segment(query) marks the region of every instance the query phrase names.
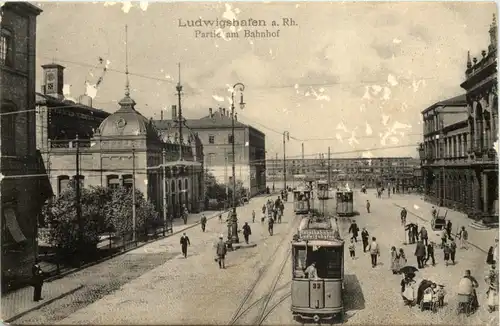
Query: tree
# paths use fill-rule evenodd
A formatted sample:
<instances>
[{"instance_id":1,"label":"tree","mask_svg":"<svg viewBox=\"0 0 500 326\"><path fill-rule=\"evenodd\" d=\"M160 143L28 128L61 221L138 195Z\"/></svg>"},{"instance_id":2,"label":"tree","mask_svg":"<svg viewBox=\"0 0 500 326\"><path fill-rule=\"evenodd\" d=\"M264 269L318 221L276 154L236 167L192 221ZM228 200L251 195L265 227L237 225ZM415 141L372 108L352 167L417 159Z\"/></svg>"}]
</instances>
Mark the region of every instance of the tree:
<instances>
[{"instance_id":1,"label":"tree","mask_svg":"<svg viewBox=\"0 0 500 326\"><path fill-rule=\"evenodd\" d=\"M224 201L227 199L226 196L226 186L222 184L218 183L214 175L208 172L205 174L206 190L206 196L210 199L216 199L219 201Z\"/></svg>"}]
</instances>

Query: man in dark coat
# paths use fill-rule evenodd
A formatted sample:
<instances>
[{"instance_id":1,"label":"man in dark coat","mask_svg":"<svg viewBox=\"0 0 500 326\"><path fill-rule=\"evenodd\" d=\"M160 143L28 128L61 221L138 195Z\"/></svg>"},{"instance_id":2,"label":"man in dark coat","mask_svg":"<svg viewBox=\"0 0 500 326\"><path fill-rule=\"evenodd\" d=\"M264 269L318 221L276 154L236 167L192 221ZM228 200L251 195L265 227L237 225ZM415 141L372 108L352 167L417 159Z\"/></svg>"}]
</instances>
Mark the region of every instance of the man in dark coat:
<instances>
[{"instance_id":1,"label":"man in dark coat","mask_svg":"<svg viewBox=\"0 0 500 326\"><path fill-rule=\"evenodd\" d=\"M424 268L424 259L426 252L425 253L426 249L425 246L422 241L418 241L416 246L415 253L417 260L418 267L419 269Z\"/></svg>"},{"instance_id":2,"label":"man in dark coat","mask_svg":"<svg viewBox=\"0 0 500 326\"><path fill-rule=\"evenodd\" d=\"M274 224L274 220L272 217L268 219L268 231L271 236L273 235L273 228Z\"/></svg>"},{"instance_id":3,"label":"man in dark coat","mask_svg":"<svg viewBox=\"0 0 500 326\"><path fill-rule=\"evenodd\" d=\"M202 231L205 232L207 220L206 216L203 214L201 218L201 222L200 220Z\"/></svg>"},{"instance_id":4,"label":"man in dark coat","mask_svg":"<svg viewBox=\"0 0 500 326\"><path fill-rule=\"evenodd\" d=\"M183 254L186 259L187 257L187 249L189 244L190 246L190 241L186 234L187 233L183 233L183 235L180 240L181 247L182 253Z\"/></svg>"},{"instance_id":5,"label":"man in dark coat","mask_svg":"<svg viewBox=\"0 0 500 326\"><path fill-rule=\"evenodd\" d=\"M43 277L43 272L37 261L36 261L34 265L32 267L32 284L34 288L33 301L37 302L44 299L41 296L42 289L44 280Z\"/></svg>"},{"instance_id":6,"label":"man in dark coat","mask_svg":"<svg viewBox=\"0 0 500 326\"><path fill-rule=\"evenodd\" d=\"M406 225L407 212L406 208L402 207L404 208L402 209L400 214L401 218L401 223L402 225Z\"/></svg>"},{"instance_id":7,"label":"man in dark coat","mask_svg":"<svg viewBox=\"0 0 500 326\"><path fill-rule=\"evenodd\" d=\"M366 252L368 245L369 238L369 234L365 227L362 231L361 234L363 246L363 252Z\"/></svg>"},{"instance_id":8,"label":"man in dark coat","mask_svg":"<svg viewBox=\"0 0 500 326\"><path fill-rule=\"evenodd\" d=\"M425 263L426 265L430 258L431 260L432 258L432 266L435 266L434 248L434 243L432 240L427 246L427 256L424 263Z\"/></svg>"},{"instance_id":9,"label":"man in dark coat","mask_svg":"<svg viewBox=\"0 0 500 326\"><path fill-rule=\"evenodd\" d=\"M452 225L452 224L451 220L448 220L446 226L446 232L449 239L451 239Z\"/></svg>"},{"instance_id":10,"label":"man in dark coat","mask_svg":"<svg viewBox=\"0 0 500 326\"><path fill-rule=\"evenodd\" d=\"M224 269L225 269L225 256L227 253L227 248L225 242L223 241L223 237L222 233L219 237L219 242L217 243L216 252L219 268Z\"/></svg>"},{"instance_id":11,"label":"man in dark coat","mask_svg":"<svg viewBox=\"0 0 500 326\"><path fill-rule=\"evenodd\" d=\"M251 235L251 229L247 222L246 221L243 227L242 226L244 238L247 245L249 242L249 235Z\"/></svg>"},{"instance_id":12,"label":"man in dark coat","mask_svg":"<svg viewBox=\"0 0 500 326\"><path fill-rule=\"evenodd\" d=\"M352 233L352 237L357 243L357 240L359 229L356 223L357 222L353 220L353 221L350 226L348 232L351 233Z\"/></svg>"}]
</instances>

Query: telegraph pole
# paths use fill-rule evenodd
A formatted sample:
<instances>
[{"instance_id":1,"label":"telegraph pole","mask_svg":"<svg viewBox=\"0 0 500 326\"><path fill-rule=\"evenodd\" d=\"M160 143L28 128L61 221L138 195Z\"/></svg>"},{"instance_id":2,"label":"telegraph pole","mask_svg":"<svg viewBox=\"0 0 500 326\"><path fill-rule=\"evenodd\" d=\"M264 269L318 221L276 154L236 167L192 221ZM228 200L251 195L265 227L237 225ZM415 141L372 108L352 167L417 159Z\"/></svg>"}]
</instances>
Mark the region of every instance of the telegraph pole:
<instances>
[{"instance_id":1,"label":"telegraph pole","mask_svg":"<svg viewBox=\"0 0 500 326\"><path fill-rule=\"evenodd\" d=\"M278 164L278 153L276 153L275 156L275 164L273 166L274 171L273 184L273 192L275 189L275 180L277 176Z\"/></svg>"},{"instance_id":2,"label":"telegraph pole","mask_svg":"<svg viewBox=\"0 0 500 326\"><path fill-rule=\"evenodd\" d=\"M224 152L224 180L225 186L226 202L224 206L225 206L226 209L226 204L229 199L229 194L228 189L229 191L228 184L228 174L227 167L228 161L227 150L225 147Z\"/></svg>"},{"instance_id":3,"label":"telegraph pole","mask_svg":"<svg viewBox=\"0 0 500 326\"><path fill-rule=\"evenodd\" d=\"M75 143L76 149L76 165L75 188L75 204L77 219L79 227L79 238L80 250L83 250L83 224L81 208L81 200L80 177L80 158L79 137L76 133ZM82 254L82 251L79 253Z\"/></svg>"},{"instance_id":4,"label":"telegraph pole","mask_svg":"<svg viewBox=\"0 0 500 326\"><path fill-rule=\"evenodd\" d=\"M286 172L287 174L286 167L286 140L289 140L289 133L288 131L284 131L283 134L283 166L284 184L284 190L287 191L286 178Z\"/></svg>"},{"instance_id":5,"label":"telegraph pole","mask_svg":"<svg viewBox=\"0 0 500 326\"><path fill-rule=\"evenodd\" d=\"M136 238L136 191L135 193L136 187L135 180L136 175L135 162L135 148L132 148L132 226L133 234L132 239L135 244Z\"/></svg>"},{"instance_id":6,"label":"telegraph pole","mask_svg":"<svg viewBox=\"0 0 500 326\"><path fill-rule=\"evenodd\" d=\"M328 187L330 187L331 171L330 162L331 156L330 147L328 147L328 165L327 169L328 167L327 179L328 183Z\"/></svg>"},{"instance_id":7,"label":"telegraph pole","mask_svg":"<svg viewBox=\"0 0 500 326\"><path fill-rule=\"evenodd\" d=\"M301 153L302 165L301 163L302 167L302 174L305 174L305 167L304 150L304 144L302 141L301 148Z\"/></svg>"},{"instance_id":8,"label":"telegraph pole","mask_svg":"<svg viewBox=\"0 0 500 326\"><path fill-rule=\"evenodd\" d=\"M162 169L163 197L163 217L164 223L163 232L163 236L165 236L165 232L167 229L167 186L166 181L167 183L166 170L166 152L165 148L163 148L162 153Z\"/></svg>"},{"instance_id":9,"label":"telegraph pole","mask_svg":"<svg viewBox=\"0 0 500 326\"><path fill-rule=\"evenodd\" d=\"M178 117L179 137L179 160L182 161L183 159L183 144L182 123L183 125L182 116L181 97L182 87L181 83L180 66L180 62L178 65L179 75L178 82L176 86L178 101Z\"/></svg>"}]
</instances>

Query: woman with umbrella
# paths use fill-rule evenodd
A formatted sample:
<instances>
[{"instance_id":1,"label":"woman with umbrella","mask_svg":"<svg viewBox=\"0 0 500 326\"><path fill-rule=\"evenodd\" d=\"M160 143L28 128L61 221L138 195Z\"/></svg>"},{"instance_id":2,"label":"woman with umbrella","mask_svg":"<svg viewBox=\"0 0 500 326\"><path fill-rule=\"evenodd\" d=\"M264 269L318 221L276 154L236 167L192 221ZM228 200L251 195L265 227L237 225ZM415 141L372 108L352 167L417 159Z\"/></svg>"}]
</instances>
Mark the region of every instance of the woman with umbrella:
<instances>
[{"instance_id":1,"label":"woman with umbrella","mask_svg":"<svg viewBox=\"0 0 500 326\"><path fill-rule=\"evenodd\" d=\"M401 269L401 272L405 275L401 281L401 294L405 305L413 306L415 299L415 285L416 283L414 279L415 275L413 271L417 269L410 266L406 266Z\"/></svg>"},{"instance_id":2,"label":"woman with umbrella","mask_svg":"<svg viewBox=\"0 0 500 326\"><path fill-rule=\"evenodd\" d=\"M393 274L398 274L400 270L399 259L399 257L398 252L397 252L395 247L393 245L391 248L391 269Z\"/></svg>"},{"instance_id":3,"label":"woman with umbrella","mask_svg":"<svg viewBox=\"0 0 500 326\"><path fill-rule=\"evenodd\" d=\"M409 244L411 244L415 243L415 235L414 231L416 224L412 223L410 223L405 226L405 230L408 231L408 238Z\"/></svg>"}]
</instances>

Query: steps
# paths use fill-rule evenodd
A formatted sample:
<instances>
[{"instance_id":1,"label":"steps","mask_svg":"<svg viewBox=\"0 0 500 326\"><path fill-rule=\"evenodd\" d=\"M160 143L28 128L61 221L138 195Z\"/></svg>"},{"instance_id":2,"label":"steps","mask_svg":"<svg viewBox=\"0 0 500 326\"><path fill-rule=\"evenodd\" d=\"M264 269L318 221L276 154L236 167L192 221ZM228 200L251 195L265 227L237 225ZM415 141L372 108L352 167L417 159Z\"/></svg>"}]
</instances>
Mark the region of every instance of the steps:
<instances>
[{"instance_id":1,"label":"steps","mask_svg":"<svg viewBox=\"0 0 500 326\"><path fill-rule=\"evenodd\" d=\"M470 229L471 228L477 230L489 230L499 226L498 225L498 224L485 225L482 221L474 221L469 224Z\"/></svg>"}]
</instances>

